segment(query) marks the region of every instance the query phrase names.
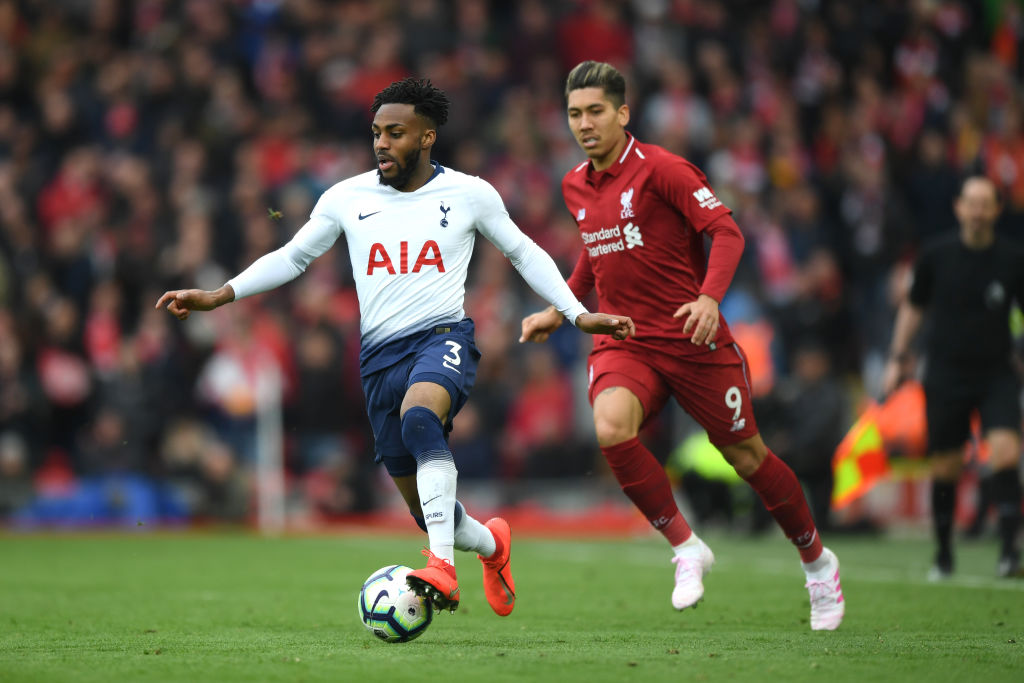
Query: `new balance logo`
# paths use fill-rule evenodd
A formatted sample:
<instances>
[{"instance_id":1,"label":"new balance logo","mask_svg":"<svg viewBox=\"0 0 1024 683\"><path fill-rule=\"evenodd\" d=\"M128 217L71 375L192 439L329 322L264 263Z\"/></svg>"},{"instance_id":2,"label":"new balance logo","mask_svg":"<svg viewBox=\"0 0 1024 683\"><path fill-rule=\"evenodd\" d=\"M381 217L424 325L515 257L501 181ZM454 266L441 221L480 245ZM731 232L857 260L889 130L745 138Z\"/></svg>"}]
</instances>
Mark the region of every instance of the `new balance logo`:
<instances>
[{"instance_id":1,"label":"new balance logo","mask_svg":"<svg viewBox=\"0 0 1024 683\"><path fill-rule=\"evenodd\" d=\"M741 418L734 421L730 429L731 432L736 432L740 431L745 428L745 418Z\"/></svg>"},{"instance_id":2,"label":"new balance logo","mask_svg":"<svg viewBox=\"0 0 1024 683\"><path fill-rule=\"evenodd\" d=\"M721 203L708 187L703 187L693 193L694 198L699 202L699 207L710 210L721 206Z\"/></svg>"},{"instance_id":3,"label":"new balance logo","mask_svg":"<svg viewBox=\"0 0 1024 683\"><path fill-rule=\"evenodd\" d=\"M580 208L577 214L576 218L578 222L584 220L586 215L586 209L584 208Z\"/></svg>"},{"instance_id":4,"label":"new balance logo","mask_svg":"<svg viewBox=\"0 0 1024 683\"><path fill-rule=\"evenodd\" d=\"M637 226L632 223L628 223L623 229L623 232L627 249L632 249L638 246L644 246L642 235L638 226Z\"/></svg>"}]
</instances>

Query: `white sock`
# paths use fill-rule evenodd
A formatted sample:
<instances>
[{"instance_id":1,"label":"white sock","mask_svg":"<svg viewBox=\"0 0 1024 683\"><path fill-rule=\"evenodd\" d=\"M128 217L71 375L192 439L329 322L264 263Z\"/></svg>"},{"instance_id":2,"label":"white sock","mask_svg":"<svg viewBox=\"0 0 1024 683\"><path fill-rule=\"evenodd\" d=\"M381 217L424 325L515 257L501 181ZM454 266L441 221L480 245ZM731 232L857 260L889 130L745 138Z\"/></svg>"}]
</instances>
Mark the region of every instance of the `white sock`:
<instances>
[{"instance_id":1,"label":"white sock","mask_svg":"<svg viewBox=\"0 0 1024 683\"><path fill-rule=\"evenodd\" d=\"M690 536L687 540L680 544L671 546L676 556L684 556L694 554L698 552L701 544L701 541L695 532L691 532Z\"/></svg>"},{"instance_id":2,"label":"white sock","mask_svg":"<svg viewBox=\"0 0 1024 683\"><path fill-rule=\"evenodd\" d=\"M457 550L475 552L485 558L490 557L496 550L496 545L493 535L489 529L470 515L463 509L462 517L454 532L454 545Z\"/></svg>"},{"instance_id":3,"label":"white sock","mask_svg":"<svg viewBox=\"0 0 1024 683\"><path fill-rule=\"evenodd\" d=\"M454 508L456 497L457 470L450 452L447 457L426 460L418 465L416 476L417 486L422 512L428 535L430 550L435 556L445 559L454 564Z\"/></svg>"},{"instance_id":4,"label":"white sock","mask_svg":"<svg viewBox=\"0 0 1024 683\"><path fill-rule=\"evenodd\" d=\"M821 554L815 561L807 563L801 562L801 565L808 578L816 580L825 580L833 578L828 574L831 567L831 554L824 548Z\"/></svg>"}]
</instances>

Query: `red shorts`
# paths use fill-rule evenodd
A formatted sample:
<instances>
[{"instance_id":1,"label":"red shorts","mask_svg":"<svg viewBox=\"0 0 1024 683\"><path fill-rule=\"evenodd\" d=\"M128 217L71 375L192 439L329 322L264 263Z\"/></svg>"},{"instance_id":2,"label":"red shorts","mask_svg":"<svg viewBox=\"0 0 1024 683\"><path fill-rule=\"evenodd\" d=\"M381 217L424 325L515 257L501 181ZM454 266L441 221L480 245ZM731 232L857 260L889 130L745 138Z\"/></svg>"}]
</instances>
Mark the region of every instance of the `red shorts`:
<instances>
[{"instance_id":1,"label":"red shorts","mask_svg":"<svg viewBox=\"0 0 1024 683\"><path fill-rule=\"evenodd\" d=\"M589 398L592 405L596 395L610 387L624 387L636 395L644 409L644 424L661 410L670 396L707 431L711 443L717 446L729 446L756 435L758 431L753 413L748 372L744 355L737 344L733 343L699 356L699 362L689 358L653 353L648 350L631 350L620 348L608 348L592 353L588 359L589 383Z\"/></svg>"}]
</instances>

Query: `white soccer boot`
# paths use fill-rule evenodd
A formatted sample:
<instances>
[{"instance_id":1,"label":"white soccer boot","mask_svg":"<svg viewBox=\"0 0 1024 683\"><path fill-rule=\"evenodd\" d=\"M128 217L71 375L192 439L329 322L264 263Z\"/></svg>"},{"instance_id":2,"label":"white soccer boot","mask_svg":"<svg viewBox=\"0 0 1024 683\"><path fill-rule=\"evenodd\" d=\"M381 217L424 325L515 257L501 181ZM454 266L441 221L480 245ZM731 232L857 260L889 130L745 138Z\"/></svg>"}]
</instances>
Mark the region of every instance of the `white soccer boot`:
<instances>
[{"instance_id":1,"label":"white soccer boot","mask_svg":"<svg viewBox=\"0 0 1024 683\"><path fill-rule=\"evenodd\" d=\"M687 548L683 554L674 556L671 561L676 564L675 575L675 586L672 593L672 604L674 608L680 611L695 605L703 598L704 588L702 580L704 575L710 572L715 559L712 551L702 540L698 539L698 545L692 549Z\"/></svg>"},{"instance_id":2,"label":"white soccer boot","mask_svg":"<svg viewBox=\"0 0 1024 683\"><path fill-rule=\"evenodd\" d=\"M810 624L812 630L834 630L839 626L843 619L845 611L845 603L840 581L839 562L835 554L827 548L823 548L823 555L828 561L827 566L818 572L807 574L807 582L805 586L809 591L811 611Z\"/></svg>"}]
</instances>

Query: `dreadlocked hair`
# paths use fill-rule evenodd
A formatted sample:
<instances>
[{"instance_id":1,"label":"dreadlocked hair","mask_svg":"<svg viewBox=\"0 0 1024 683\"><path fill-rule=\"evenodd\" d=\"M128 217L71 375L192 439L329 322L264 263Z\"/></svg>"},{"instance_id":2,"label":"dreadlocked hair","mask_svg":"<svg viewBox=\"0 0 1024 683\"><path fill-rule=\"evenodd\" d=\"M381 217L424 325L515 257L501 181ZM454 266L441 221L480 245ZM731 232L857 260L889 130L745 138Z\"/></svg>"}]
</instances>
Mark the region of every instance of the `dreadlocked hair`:
<instances>
[{"instance_id":1,"label":"dreadlocked hair","mask_svg":"<svg viewBox=\"0 0 1024 683\"><path fill-rule=\"evenodd\" d=\"M416 79L411 77L400 81L393 82L375 96L370 110L375 114L384 104L409 104L413 105L415 113L428 119L436 126L441 126L446 122L448 117L449 99L443 91L433 85L429 79Z\"/></svg>"}]
</instances>

